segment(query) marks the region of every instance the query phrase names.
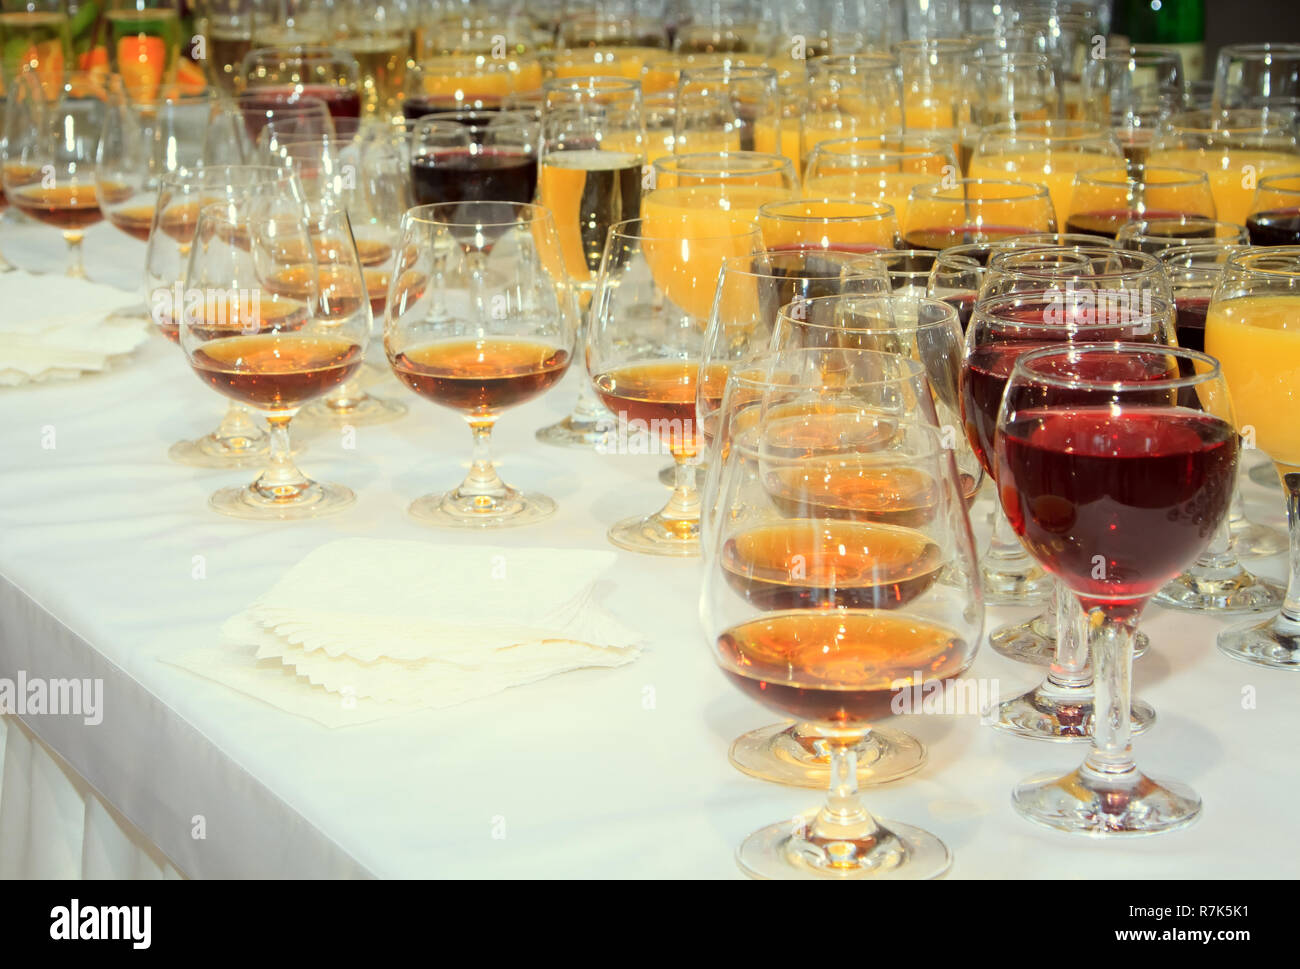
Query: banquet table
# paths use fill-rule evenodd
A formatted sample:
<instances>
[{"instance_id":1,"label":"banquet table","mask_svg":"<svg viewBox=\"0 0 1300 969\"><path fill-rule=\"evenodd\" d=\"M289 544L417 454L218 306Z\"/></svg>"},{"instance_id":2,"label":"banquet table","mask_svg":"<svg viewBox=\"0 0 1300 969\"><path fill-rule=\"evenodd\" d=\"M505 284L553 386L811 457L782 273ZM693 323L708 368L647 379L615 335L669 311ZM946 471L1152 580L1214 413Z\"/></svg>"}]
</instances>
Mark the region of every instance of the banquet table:
<instances>
[{"instance_id":1,"label":"banquet table","mask_svg":"<svg viewBox=\"0 0 1300 969\"><path fill-rule=\"evenodd\" d=\"M732 739L775 718L729 685L714 666L697 618L701 563L621 552L597 590L602 604L641 636L645 652L625 668L571 672L458 706L332 730L162 661L168 654L221 643L220 628L315 547L345 537L529 547L608 548L604 531L615 519L654 509L667 495L655 477L665 458L554 449L535 442L533 432L568 411L581 375L572 372L556 391L503 417L493 443L504 478L557 499L559 513L541 524L487 533L426 528L406 516L409 500L460 480L471 436L457 415L419 400L388 377L371 391L405 400L411 412L394 424L357 428L354 442L329 429L302 437L306 473L352 486L359 501L343 514L317 521L261 524L224 518L206 505L213 489L250 480L253 472L194 469L169 462L167 446L213 428L225 403L193 376L176 348L154 334L127 362L106 374L0 391L0 677L103 677L103 721L90 726L77 716L0 716L0 876L740 878L732 852L752 829L818 805L821 794L750 779L727 763ZM1136 741L1138 762L1147 772L1191 784L1204 798L1204 814L1192 828L1162 837L1105 842L1037 829L1014 814L1009 795L1014 783L1041 769L1075 767L1086 748L1007 737L969 715L894 718L928 745L929 759L911 778L864 790L870 810L938 833L954 853L950 878L1284 877L1300 871L1293 806L1300 793L1300 762L1289 745L1300 729L1300 677L1232 662L1213 648L1222 621L1150 607L1144 623L1153 648L1135 667L1136 692L1159 712L1155 726ZM87 236L87 271L133 298L144 247L101 224ZM5 222L0 228L0 252L58 285L61 251L51 229ZM1010 694L1032 686L1044 671L1005 659L985 647L970 672ZM1281 494L1246 481L1247 506L1257 520L1283 525ZM1033 614L1029 610L989 609L986 628ZM987 536L987 494L971 514L981 541ZM1257 570L1283 579L1284 561L1255 560Z\"/></svg>"}]
</instances>

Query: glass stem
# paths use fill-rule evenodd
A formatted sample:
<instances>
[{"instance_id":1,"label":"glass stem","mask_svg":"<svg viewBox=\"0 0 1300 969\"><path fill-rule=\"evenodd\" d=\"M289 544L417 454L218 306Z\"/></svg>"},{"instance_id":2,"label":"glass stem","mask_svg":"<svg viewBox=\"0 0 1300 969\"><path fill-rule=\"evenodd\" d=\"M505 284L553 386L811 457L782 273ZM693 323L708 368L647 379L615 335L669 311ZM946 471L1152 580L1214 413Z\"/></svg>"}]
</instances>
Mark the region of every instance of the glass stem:
<instances>
[{"instance_id":1,"label":"glass stem","mask_svg":"<svg viewBox=\"0 0 1300 969\"><path fill-rule=\"evenodd\" d=\"M506 493L507 487L499 476L492 461L491 450L491 436L496 420L478 420L469 422L473 437L473 450L471 467L469 473L458 489L460 495L499 498Z\"/></svg>"},{"instance_id":2,"label":"glass stem","mask_svg":"<svg viewBox=\"0 0 1300 969\"><path fill-rule=\"evenodd\" d=\"M697 486L697 469L695 456L687 457L674 453L675 469L674 487L668 502L659 514L664 519L694 521L699 520L701 509L700 495Z\"/></svg>"},{"instance_id":3,"label":"glass stem","mask_svg":"<svg viewBox=\"0 0 1300 969\"><path fill-rule=\"evenodd\" d=\"M292 457L289 430L291 415L267 416L269 431L269 465L253 484L253 489L268 499L286 500L296 497L313 484L297 467Z\"/></svg>"},{"instance_id":4,"label":"glass stem","mask_svg":"<svg viewBox=\"0 0 1300 969\"><path fill-rule=\"evenodd\" d=\"M260 436L260 431L246 408L233 402L228 408L215 435L222 442L232 446L246 447L251 445L251 441Z\"/></svg>"},{"instance_id":5,"label":"glass stem","mask_svg":"<svg viewBox=\"0 0 1300 969\"><path fill-rule=\"evenodd\" d=\"M1084 762L1082 771L1112 783L1136 774L1131 745L1131 675L1134 641L1140 616L1145 602L1107 603L1093 601L1082 603L1094 673L1095 711L1093 730L1093 746Z\"/></svg>"},{"instance_id":6,"label":"glass stem","mask_svg":"<svg viewBox=\"0 0 1300 969\"><path fill-rule=\"evenodd\" d=\"M67 276L73 278L87 278L84 266L82 242L85 234L78 232L63 232L67 245L68 259L66 271Z\"/></svg>"},{"instance_id":7,"label":"glass stem","mask_svg":"<svg viewBox=\"0 0 1300 969\"><path fill-rule=\"evenodd\" d=\"M1024 548L1000 505L995 508L994 525L986 558L1008 563L1027 558Z\"/></svg>"},{"instance_id":8,"label":"glass stem","mask_svg":"<svg viewBox=\"0 0 1300 969\"><path fill-rule=\"evenodd\" d=\"M836 841L860 841L873 835L878 831L878 824L862 803L859 794L856 745L860 737L851 738L838 736L830 744L830 775L827 801L814 820L810 835L817 840Z\"/></svg>"},{"instance_id":9,"label":"glass stem","mask_svg":"<svg viewBox=\"0 0 1300 969\"><path fill-rule=\"evenodd\" d=\"M1074 596L1062 591L1058 583L1053 582L1048 608L1055 615L1056 643L1053 660L1048 675L1049 684L1061 689L1078 690L1090 687L1094 675L1090 665L1087 630L1084 624L1086 619Z\"/></svg>"},{"instance_id":10,"label":"glass stem","mask_svg":"<svg viewBox=\"0 0 1300 969\"><path fill-rule=\"evenodd\" d=\"M1300 470L1279 466L1278 470L1287 496L1287 505L1289 544L1289 574L1287 590L1278 621L1300 626Z\"/></svg>"}]
</instances>

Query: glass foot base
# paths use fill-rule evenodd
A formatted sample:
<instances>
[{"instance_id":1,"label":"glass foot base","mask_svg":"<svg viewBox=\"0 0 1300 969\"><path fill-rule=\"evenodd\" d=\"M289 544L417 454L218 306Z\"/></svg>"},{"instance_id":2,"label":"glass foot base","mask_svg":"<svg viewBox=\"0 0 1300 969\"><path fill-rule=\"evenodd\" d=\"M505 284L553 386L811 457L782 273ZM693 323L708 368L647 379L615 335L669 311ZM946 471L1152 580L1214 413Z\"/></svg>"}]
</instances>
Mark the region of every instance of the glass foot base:
<instances>
[{"instance_id":1,"label":"glass foot base","mask_svg":"<svg viewBox=\"0 0 1300 969\"><path fill-rule=\"evenodd\" d=\"M599 420L586 421L575 418L571 415L561 421L537 431L535 437L540 442L554 446L575 448L598 449L605 445L612 430L612 422Z\"/></svg>"},{"instance_id":2,"label":"glass foot base","mask_svg":"<svg viewBox=\"0 0 1300 969\"><path fill-rule=\"evenodd\" d=\"M407 414L406 404L364 394L351 406L346 408L332 405L328 400L317 401L302 409L295 419L295 427L307 423L315 425L320 424L340 427L345 426L368 426L388 423Z\"/></svg>"},{"instance_id":3,"label":"glass foot base","mask_svg":"<svg viewBox=\"0 0 1300 969\"><path fill-rule=\"evenodd\" d=\"M556 504L551 498L537 494L523 494L511 488L498 497L461 495L458 491L425 496L412 502L408 509L412 517L425 524L441 527L494 528L524 525L544 520L556 512Z\"/></svg>"},{"instance_id":4,"label":"glass foot base","mask_svg":"<svg viewBox=\"0 0 1300 969\"><path fill-rule=\"evenodd\" d=\"M730 762L740 771L755 778L780 784L825 790L828 786L830 757L826 741L815 733L801 733L799 725L775 724L746 733L734 741L729 752ZM911 774L921 767L926 757L925 745L908 734L897 730L875 728L855 746L858 782L861 786L883 784Z\"/></svg>"},{"instance_id":5,"label":"glass foot base","mask_svg":"<svg viewBox=\"0 0 1300 969\"><path fill-rule=\"evenodd\" d=\"M259 430L258 434L245 437L221 438L212 433L194 440L177 442L168 451L169 458L173 461L187 466L224 469L265 468L269 453L268 435ZM295 445L292 452L296 455L302 452L302 445Z\"/></svg>"},{"instance_id":6,"label":"glass foot base","mask_svg":"<svg viewBox=\"0 0 1300 969\"><path fill-rule=\"evenodd\" d=\"M1251 622L1235 625L1224 630L1218 635L1217 646L1220 652L1235 660L1270 669L1300 671L1300 623L1292 624L1280 615L1262 623Z\"/></svg>"},{"instance_id":7,"label":"glass foot base","mask_svg":"<svg viewBox=\"0 0 1300 969\"><path fill-rule=\"evenodd\" d=\"M267 497L251 486L233 487L220 490L211 496L210 505L214 510L231 517L253 520L279 520L284 521L317 518L338 513L355 503L355 494L348 488L342 485L311 482L307 487L295 491L292 496L276 499Z\"/></svg>"},{"instance_id":8,"label":"glass foot base","mask_svg":"<svg viewBox=\"0 0 1300 969\"><path fill-rule=\"evenodd\" d=\"M1272 611L1280 608L1285 595L1283 587L1269 580L1255 576L1243 569L1238 569L1235 574L1225 579L1211 580L1185 573L1164 586L1154 597L1152 601L1166 607L1195 612L1230 613Z\"/></svg>"},{"instance_id":9,"label":"glass foot base","mask_svg":"<svg viewBox=\"0 0 1300 969\"><path fill-rule=\"evenodd\" d=\"M1246 518L1242 518L1235 524L1229 524L1230 549L1240 557L1266 557L1286 552L1290 546L1287 535L1281 530L1253 522ZM1271 467L1266 467L1275 484L1277 480L1276 471Z\"/></svg>"},{"instance_id":10,"label":"glass foot base","mask_svg":"<svg viewBox=\"0 0 1300 969\"><path fill-rule=\"evenodd\" d=\"M986 605L1025 605L1044 600L1051 594L1053 579L1035 566L1020 570L1003 571L1005 564L992 560L985 560L980 569Z\"/></svg>"},{"instance_id":11,"label":"glass foot base","mask_svg":"<svg viewBox=\"0 0 1300 969\"><path fill-rule=\"evenodd\" d=\"M991 648L1002 656L1020 662L1046 667L1050 667L1054 661L1056 646L1054 626L1042 614L1024 623L1004 625L992 631L988 637ZM1145 654L1149 646L1149 637L1140 631L1135 638L1134 655L1135 659Z\"/></svg>"},{"instance_id":12,"label":"glass foot base","mask_svg":"<svg viewBox=\"0 0 1300 969\"><path fill-rule=\"evenodd\" d=\"M1256 465L1249 470L1247 474L1252 482L1268 488L1281 488L1281 482L1275 466L1270 461Z\"/></svg>"},{"instance_id":13,"label":"glass foot base","mask_svg":"<svg viewBox=\"0 0 1300 969\"><path fill-rule=\"evenodd\" d=\"M1136 771L1120 779L1100 776L1084 767L1063 776L1048 771L1027 779L1013 790L1012 799L1017 812L1034 823L1065 832L1098 836L1136 836L1162 833L1186 826L1197 818L1201 810L1201 800L1190 788L1171 782L1159 783Z\"/></svg>"},{"instance_id":14,"label":"glass foot base","mask_svg":"<svg viewBox=\"0 0 1300 969\"><path fill-rule=\"evenodd\" d=\"M1094 697L1091 690L1079 695L1048 687L1044 684L1016 698L999 703L996 709L997 717L992 722L994 728L1023 738L1056 742L1088 741L1093 735L1094 713ZM1134 734L1142 733L1156 721L1156 713L1149 704L1136 699L1131 702L1131 728Z\"/></svg>"},{"instance_id":15,"label":"glass foot base","mask_svg":"<svg viewBox=\"0 0 1300 969\"><path fill-rule=\"evenodd\" d=\"M607 533L608 540L615 546L635 552L664 556L687 557L700 555L699 528L699 519L669 519L657 513L653 515L625 519L610 527Z\"/></svg>"},{"instance_id":16,"label":"glass foot base","mask_svg":"<svg viewBox=\"0 0 1300 969\"><path fill-rule=\"evenodd\" d=\"M812 880L817 879L926 880L942 876L951 865L951 855L942 841L924 830L892 821L878 819L875 837L859 841L812 841L803 834L814 824L817 814L805 815L803 827L789 821L769 825L751 834L738 848L736 857L739 868L754 879Z\"/></svg>"}]
</instances>

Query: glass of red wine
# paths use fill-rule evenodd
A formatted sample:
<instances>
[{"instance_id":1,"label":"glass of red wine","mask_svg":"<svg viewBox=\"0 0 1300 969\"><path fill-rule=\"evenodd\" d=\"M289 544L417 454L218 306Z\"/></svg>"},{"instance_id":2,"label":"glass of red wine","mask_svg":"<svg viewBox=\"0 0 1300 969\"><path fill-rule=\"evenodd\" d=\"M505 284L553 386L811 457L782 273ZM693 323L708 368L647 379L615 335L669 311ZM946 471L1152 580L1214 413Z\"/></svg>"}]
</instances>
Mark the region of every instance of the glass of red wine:
<instances>
[{"instance_id":1,"label":"glass of red wine","mask_svg":"<svg viewBox=\"0 0 1300 969\"><path fill-rule=\"evenodd\" d=\"M1227 514L1240 446L1223 373L1215 359L1195 351L1128 342L1042 348L1016 360L997 419L995 450L1002 506L1032 555L1067 587L1079 604L1096 673L1097 713L1093 721L1092 748L1080 768L1062 777L1054 770L1028 778L1013 790L1013 806L1027 820L1065 832L1102 836L1154 834L1186 826L1201 813L1200 797L1183 785L1158 782L1140 772L1133 759L1129 716L1134 638L1141 613L1153 594L1196 559Z\"/></svg>"},{"instance_id":2,"label":"glass of red wine","mask_svg":"<svg viewBox=\"0 0 1300 969\"><path fill-rule=\"evenodd\" d=\"M954 245L992 241L1032 233L1057 231L1054 207L1047 188L1042 185L1016 181L991 179L962 179L917 186L911 190L905 223L904 246L910 249L940 251Z\"/></svg>"},{"instance_id":3,"label":"glass of red wine","mask_svg":"<svg viewBox=\"0 0 1300 969\"><path fill-rule=\"evenodd\" d=\"M242 159L249 159L259 144L263 131L269 123L293 121L295 129L301 134L325 135L334 133L334 126L326 102L315 96L305 96L281 103L272 102L259 93L249 92L238 96L233 103L245 130L237 133L226 130L235 143L227 151L238 151ZM213 113L224 112L224 108L216 108ZM214 118L220 125L223 118ZM210 163L218 158L207 158Z\"/></svg>"},{"instance_id":4,"label":"glass of red wine","mask_svg":"<svg viewBox=\"0 0 1300 969\"><path fill-rule=\"evenodd\" d=\"M1208 242L1245 245L1250 242L1245 226L1208 217L1184 215L1172 218L1150 218L1133 221L1119 228L1116 234L1116 244L1121 248L1156 255L1172 246L1193 245Z\"/></svg>"},{"instance_id":5,"label":"glass of red wine","mask_svg":"<svg viewBox=\"0 0 1300 969\"><path fill-rule=\"evenodd\" d=\"M332 118L359 118L362 104L360 65L356 57L345 50L322 46L261 47L249 52L242 62L243 92L240 100L246 104L260 104L269 109L296 102L304 98L315 98L325 103ZM255 139L259 132L250 130Z\"/></svg>"},{"instance_id":6,"label":"glass of red wine","mask_svg":"<svg viewBox=\"0 0 1300 969\"><path fill-rule=\"evenodd\" d=\"M1171 290L1158 262L1150 256L1124 252L1109 245L1092 247L1021 248L992 255L980 296L984 302L1000 296L1021 295L1028 306L1037 307L1037 323L1078 326L1109 322L1107 315L1094 312L1098 307L1151 318L1145 328L1158 331L1158 342L1173 343L1173 307ZM990 643L997 652L1020 661L1049 667L1057 658L1062 646L1056 640L1056 622L1059 603L1054 583L1048 583L1052 599L1045 612L1024 623L1002 626L990 633ZM986 570L996 585L1000 567L1014 578L1027 563L1003 515L997 512ZM1144 646L1145 636L1139 638L1139 655ZM1054 312L1055 319L1043 319L1049 310ZM1010 364L1000 371L1004 380ZM1026 319L1035 322L1034 309Z\"/></svg>"},{"instance_id":7,"label":"glass of red wine","mask_svg":"<svg viewBox=\"0 0 1300 969\"><path fill-rule=\"evenodd\" d=\"M1292 246L1300 244L1300 174L1264 176L1258 183L1246 224L1250 244L1257 246Z\"/></svg>"},{"instance_id":8,"label":"glass of red wine","mask_svg":"<svg viewBox=\"0 0 1300 969\"><path fill-rule=\"evenodd\" d=\"M421 118L411 136L410 168L412 191L416 204L456 203L492 201L526 203L533 201L537 187L539 125L528 114L521 112L498 112L467 123L439 114Z\"/></svg>"}]
</instances>

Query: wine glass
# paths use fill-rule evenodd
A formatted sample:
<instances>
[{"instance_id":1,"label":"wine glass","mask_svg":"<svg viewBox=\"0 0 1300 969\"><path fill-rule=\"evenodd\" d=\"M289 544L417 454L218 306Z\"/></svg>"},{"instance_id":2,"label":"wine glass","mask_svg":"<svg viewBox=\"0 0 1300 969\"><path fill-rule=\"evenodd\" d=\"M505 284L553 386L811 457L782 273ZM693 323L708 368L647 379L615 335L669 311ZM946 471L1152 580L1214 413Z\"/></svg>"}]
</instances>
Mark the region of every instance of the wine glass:
<instances>
[{"instance_id":1,"label":"wine glass","mask_svg":"<svg viewBox=\"0 0 1300 969\"><path fill-rule=\"evenodd\" d=\"M95 160L99 137L105 122L107 88L102 77L87 72L71 71L46 77L39 71L28 70L14 80L6 117L7 157L3 177L6 197L20 212L62 231L68 254L66 276L86 279L82 256L84 230L104 218L95 190Z\"/></svg>"},{"instance_id":2,"label":"wine glass","mask_svg":"<svg viewBox=\"0 0 1300 969\"><path fill-rule=\"evenodd\" d=\"M495 112L485 123L476 121L468 124L431 115L419 120L411 137L410 178L416 205L497 200L524 203L532 203L537 191L539 125L525 112Z\"/></svg>"},{"instance_id":3,"label":"wine glass","mask_svg":"<svg viewBox=\"0 0 1300 969\"><path fill-rule=\"evenodd\" d=\"M898 419L918 375L916 363L898 356L859 350L804 350L780 355L765 368L775 378L746 404L746 420L729 422L723 472L711 478L709 526L700 615L716 661L735 686L767 707L812 725L830 757L829 798L823 810L763 828L746 839L736 855L742 869L754 877L911 879L937 877L950 865L948 850L934 835L896 822L875 820L858 802L857 750L876 722L890 713L901 691L960 675L972 660L981 632L982 604L974 582L970 532L958 493L950 454L941 448L934 427ZM890 476L926 483L924 500L913 516L883 500L877 511L848 516L826 502L827 482L846 488ZM935 581L945 569L950 581Z\"/></svg>"},{"instance_id":4,"label":"wine glass","mask_svg":"<svg viewBox=\"0 0 1300 969\"><path fill-rule=\"evenodd\" d=\"M411 49L414 11L408 12L406 0L333 0L331 13L334 29L333 46L353 56L359 67L360 114L387 123L400 111L408 59Z\"/></svg>"},{"instance_id":5,"label":"wine glass","mask_svg":"<svg viewBox=\"0 0 1300 969\"><path fill-rule=\"evenodd\" d=\"M1127 47L1108 45L1099 55L1089 57L1085 66L1084 87L1096 105L1097 120L1109 125L1110 131L1124 153L1127 164L1136 172L1142 168L1159 126L1171 113L1182 110L1186 91L1180 52L1166 48L1137 45Z\"/></svg>"},{"instance_id":6,"label":"wine glass","mask_svg":"<svg viewBox=\"0 0 1300 969\"><path fill-rule=\"evenodd\" d=\"M1083 170L1124 166L1124 156L1109 131L1093 123L1054 119L1043 121L1027 121L985 129L972 156L968 173L971 178L1017 178L1046 186L1052 199L1058 224L1065 224L1071 211L1071 200L1076 174Z\"/></svg>"},{"instance_id":7,"label":"wine glass","mask_svg":"<svg viewBox=\"0 0 1300 969\"><path fill-rule=\"evenodd\" d=\"M699 554L699 503L695 463L701 444L696 418L697 385L715 382L715 374L701 372L705 330L719 273L726 259L754 255L763 249L757 227L724 225L694 235L680 229L656 235L646 219L626 221L611 227L591 314L586 346L586 362L595 392L628 434L648 434L671 453L676 467L676 483L668 503L658 513L621 520L608 530L609 541L622 548L649 554L688 556ZM705 286L710 292L707 302L700 298Z\"/></svg>"},{"instance_id":8,"label":"wine glass","mask_svg":"<svg viewBox=\"0 0 1300 969\"><path fill-rule=\"evenodd\" d=\"M1124 342L1041 348L1017 359L997 421L996 454L1000 501L1031 554L1069 589L1078 602L1096 673L1097 704L1091 751L1080 768L1062 777L1054 770L1029 778L1013 789L1013 805L1028 820L1062 831L1099 836L1153 834L1186 826L1200 813L1200 798L1182 785L1158 782L1139 772L1132 758L1129 710L1134 636L1140 615L1152 594L1195 560L1227 513L1238 456L1238 441L1225 378L1214 358L1189 350Z\"/></svg>"},{"instance_id":9,"label":"wine glass","mask_svg":"<svg viewBox=\"0 0 1300 969\"><path fill-rule=\"evenodd\" d=\"M1246 245L1249 241L1247 230L1244 225L1198 216L1180 216L1172 218L1141 219L1121 226L1116 233L1115 241L1118 247L1151 255L1158 255L1171 247L1215 242L1219 244Z\"/></svg>"},{"instance_id":10,"label":"wine glass","mask_svg":"<svg viewBox=\"0 0 1300 969\"><path fill-rule=\"evenodd\" d=\"M163 174L159 179L153 219L145 254L145 290L152 320L159 333L174 343L179 343L181 318L185 296L185 279L199 214L203 206L220 202L232 203L257 191L301 192L295 177L274 166L209 166L195 172L180 171ZM269 436L252 419L246 407L232 400L218 429L195 440L179 441L169 449L169 457L179 463L198 467L235 468L263 466L268 454Z\"/></svg>"},{"instance_id":11,"label":"wine glass","mask_svg":"<svg viewBox=\"0 0 1300 969\"><path fill-rule=\"evenodd\" d=\"M1219 220L1244 226L1258 180L1268 175L1300 173L1300 156L1292 113L1258 110L1183 111L1170 116L1160 130L1147 158L1148 164L1205 170L1208 174Z\"/></svg>"},{"instance_id":12,"label":"wine glass","mask_svg":"<svg viewBox=\"0 0 1300 969\"><path fill-rule=\"evenodd\" d=\"M241 103L251 107L255 105L272 110L310 98L324 102L331 118L360 118L362 111L362 86L360 65L355 55L337 47L315 46L274 46L251 50L245 57L241 66L243 92L240 96ZM250 129L254 139L261 132Z\"/></svg>"},{"instance_id":13,"label":"wine glass","mask_svg":"<svg viewBox=\"0 0 1300 969\"><path fill-rule=\"evenodd\" d=\"M446 527L505 527L538 521L554 513L555 501L542 495L521 493L501 480L490 457L491 432L503 412L549 391L563 376L572 361L579 317L575 295L563 262L559 234L550 211L532 204L480 201L417 206L406 213L385 316L385 349L394 372L414 393L463 415L474 437L474 450L470 473L455 490L416 499L408 510L419 522Z\"/></svg>"},{"instance_id":14,"label":"wine glass","mask_svg":"<svg viewBox=\"0 0 1300 969\"><path fill-rule=\"evenodd\" d=\"M1213 108L1219 111L1241 108L1292 111L1300 107L1300 43L1266 43L1231 44L1221 47L1217 56L1214 80Z\"/></svg>"},{"instance_id":15,"label":"wine glass","mask_svg":"<svg viewBox=\"0 0 1300 969\"><path fill-rule=\"evenodd\" d=\"M115 227L139 241L147 243L152 226L159 179L166 173L195 170L202 164L212 103L212 96L152 92L147 101L140 98L148 92L110 82L105 123L99 139L96 156L96 191L101 211Z\"/></svg>"},{"instance_id":16,"label":"wine glass","mask_svg":"<svg viewBox=\"0 0 1300 969\"><path fill-rule=\"evenodd\" d=\"M771 141L780 142L781 113L776 70L765 67L728 66L686 69L681 71L676 90L673 141L674 152L680 154L725 151L752 151L756 149L757 130L762 127Z\"/></svg>"},{"instance_id":17,"label":"wine glass","mask_svg":"<svg viewBox=\"0 0 1300 969\"><path fill-rule=\"evenodd\" d=\"M210 498L211 507L227 516L255 520L287 520L318 517L339 512L356 501L353 492L344 486L314 482L297 469L291 454L288 424L301 406L350 378L361 365L372 324L359 262L344 213L323 217L337 237L347 241L323 253L312 244L301 199L287 193L256 189L249 198L203 206L199 214L185 285L187 300L180 327L180 344L197 376L218 392L262 412L270 429L269 467L250 485L221 489Z\"/></svg>"},{"instance_id":18,"label":"wine glass","mask_svg":"<svg viewBox=\"0 0 1300 969\"><path fill-rule=\"evenodd\" d=\"M206 63L208 79L226 96L235 95L243 58L252 48L253 18L257 0L208 0L204 16L197 18L206 47Z\"/></svg>"},{"instance_id":19,"label":"wine glass","mask_svg":"<svg viewBox=\"0 0 1300 969\"><path fill-rule=\"evenodd\" d=\"M817 145L824 141L854 136L897 136L903 128L901 74L897 60L890 54L879 52L863 52L850 54L821 56L808 60L808 99L801 119L800 158L806 160Z\"/></svg>"},{"instance_id":20,"label":"wine glass","mask_svg":"<svg viewBox=\"0 0 1300 969\"><path fill-rule=\"evenodd\" d=\"M640 86L636 81L597 77L565 79L561 77L546 82L541 146L539 150L538 202L554 213L566 271L578 291L585 322L609 229L615 223L639 216L645 163L645 133ZM535 436L544 443L570 447L594 447L602 442L613 421L584 379L573 411L561 421L539 430Z\"/></svg>"},{"instance_id":21,"label":"wine glass","mask_svg":"<svg viewBox=\"0 0 1300 969\"><path fill-rule=\"evenodd\" d=\"M1207 174L1201 171L1146 165L1137 176L1124 166L1081 171L1077 174L1066 225L1067 232L1115 237L1121 227L1132 221L1150 219L1213 218L1216 212Z\"/></svg>"},{"instance_id":22,"label":"wine glass","mask_svg":"<svg viewBox=\"0 0 1300 969\"><path fill-rule=\"evenodd\" d=\"M1032 122L1040 122L1059 117L1061 110L1060 90L1051 60L1045 53L1038 51L1003 51L988 51L976 58L975 65L975 98L972 107L972 121L981 129L997 125L1013 125ZM962 167L969 175L966 162Z\"/></svg>"},{"instance_id":23,"label":"wine glass","mask_svg":"<svg viewBox=\"0 0 1300 969\"><path fill-rule=\"evenodd\" d=\"M489 54L463 54L445 55L422 60L407 71L402 109L403 115L410 121L432 113L459 109L490 110L506 108L507 98L542 88L544 79L542 64L536 57L511 55L497 59Z\"/></svg>"},{"instance_id":24,"label":"wine glass","mask_svg":"<svg viewBox=\"0 0 1300 969\"><path fill-rule=\"evenodd\" d=\"M178 0L109 0L105 14L110 67L121 76L123 84L135 90L140 101L151 101L174 79L180 53L182 29Z\"/></svg>"},{"instance_id":25,"label":"wine glass","mask_svg":"<svg viewBox=\"0 0 1300 969\"><path fill-rule=\"evenodd\" d=\"M985 242L953 246L936 254L926 279L925 292L928 297L941 300L951 306L958 315L959 324L963 333L967 330L978 294L987 272L987 262L993 252L998 250L1000 243Z\"/></svg>"},{"instance_id":26,"label":"wine glass","mask_svg":"<svg viewBox=\"0 0 1300 969\"><path fill-rule=\"evenodd\" d=\"M1300 301L1300 247L1273 247L1237 252L1229 257L1213 295L1206 318L1206 351L1218 357L1232 393L1239 427L1248 444L1260 448L1274 463L1287 496L1290 533L1290 576L1280 613L1264 623L1252 622L1228 628L1218 636L1218 649L1233 658L1271 669L1300 669L1300 508L1300 457L1292 418L1297 371L1300 366L1294 309Z\"/></svg>"},{"instance_id":27,"label":"wine glass","mask_svg":"<svg viewBox=\"0 0 1300 969\"><path fill-rule=\"evenodd\" d=\"M957 178L959 173L952 145L935 137L910 135L903 138L852 138L823 141L816 145L808 157L803 180L804 193L809 196L836 197L882 201L893 206L900 222L906 222L911 190L917 186L938 184L944 177Z\"/></svg>"},{"instance_id":28,"label":"wine glass","mask_svg":"<svg viewBox=\"0 0 1300 969\"><path fill-rule=\"evenodd\" d=\"M772 248L723 259L705 333L701 369L707 379L697 382L696 419L705 448L710 447L715 436L723 380L730 372L745 365L769 350L781 311L790 303L848 292L881 295L889 293L889 284L882 265L852 252L818 248L777 250Z\"/></svg>"},{"instance_id":29,"label":"wine glass","mask_svg":"<svg viewBox=\"0 0 1300 969\"><path fill-rule=\"evenodd\" d=\"M766 203L759 208L757 220L767 248L776 250L831 249L843 252L868 253L897 248L900 240L898 224L893 207L884 202L838 198L807 198Z\"/></svg>"},{"instance_id":30,"label":"wine glass","mask_svg":"<svg viewBox=\"0 0 1300 969\"><path fill-rule=\"evenodd\" d=\"M910 249L940 251L954 245L995 240L1037 232L1055 232L1058 225L1047 187L1043 185L999 179L962 179L912 188L904 226L904 245Z\"/></svg>"},{"instance_id":31,"label":"wine glass","mask_svg":"<svg viewBox=\"0 0 1300 969\"><path fill-rule=\"evenodd\" d=\"M244 132L235 137L227 152L242 152L241 161L247 159L258 144L263 130L271 121L294 120L300 133L333 134L335 130L327 101L314 94L295 94L291 92L275 91L269 96L258 89L239 94L233 101L234 110L244 125ZM230 111L224 105L222 111Z\"/></svg>"},{"instance_id":32,"label":"wine glass","mask_svg":"<svg viewBox=\"0 0 1300 969\"><path fill-rule=\"evenodd\" d=\"M49 90L57 87L60 75L74 62L66 0L3 0L0 4L0 41L3 45L3 55L0 59L0 88L9 88L24 71L35 71Z\"/></svg>"},{"instance_id":33,"label":"wine glass","mask_svg":"<svg viewBox=\"0 0 1300 969\"><path fill-rule=\"evenodd\" d=\"M900 63L903 91L904 127L909 131L942 132L960 140L960 133L971 126L972 99L974 92L974 64L975 42L967 38L919 38L900 41L893 48Z\"/></svg>"},{"instance_id":34,"label":"wine glass","mask_svg":"<svg viewBox=\"0 0 1300 969\"><path fill-rule=\"evenodd\" d=\"M1260 180L1245 223L1251 245L1258 246L1283 246L1300 244L1300 175L1271 175Z\"/></svg>"}]
</instances>

